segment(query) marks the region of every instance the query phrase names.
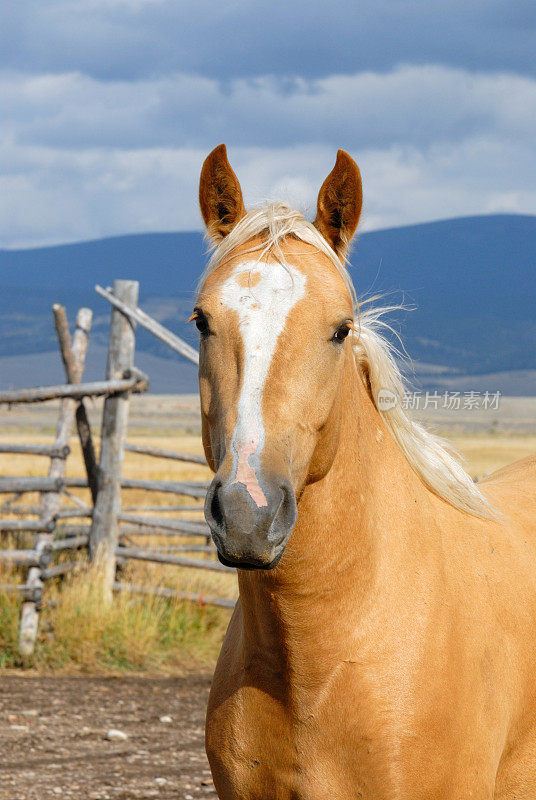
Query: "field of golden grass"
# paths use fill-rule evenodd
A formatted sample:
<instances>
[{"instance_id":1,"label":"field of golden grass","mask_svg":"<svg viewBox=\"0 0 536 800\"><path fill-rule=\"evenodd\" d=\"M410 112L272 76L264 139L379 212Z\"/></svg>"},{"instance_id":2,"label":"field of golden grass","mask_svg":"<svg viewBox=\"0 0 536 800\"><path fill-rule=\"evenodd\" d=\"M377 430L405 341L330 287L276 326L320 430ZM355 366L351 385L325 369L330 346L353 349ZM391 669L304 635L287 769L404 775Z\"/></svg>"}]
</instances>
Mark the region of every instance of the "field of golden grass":
<instances>
[{"instance_id":1,"label":"field of golden grass","mask_svg":"<svg viewBox=\"0 0 536 800\"><path fill-rule=\"evenodd\" d=\"M110 609L103 606L98 589L98 575L83 569L63 581L48 582L37 648L30 665L42 669L80 670L93 672L130 669L161 672L177 672L198 664L212 664L219 649L230 612L196 604L119 594ZM424 421L447 438L462 455L467 471L477 479L506 464L536 452L536 400L516 398L490 417L455 418L437 413ZM130 444L139 444L202 454L196 398L148 397L133 399L128 439ZM148 586L160 586L203 594L236 598L236 576L134 561L122 568L121 580ZM50 443L53 439L57 406L50 404L0 411L0 442ZM125 477L158 480L206 480L211 477L208 467L126 453L123 472ZM18 617L20 601L12 595L0 594L0 667L12 667L19 663L16 647ZM199 511L163 512L163 516L202 519L202 504L189 498L136 490L123 490L122 507L143 513L147 506L199 505ZM48 458L0 454L0 475L46 475ZM131 537L131 542L145 546L168 547L193 541L186 538L138 536ZM82 476L84 472L78 440L73 436L67 466L67 476ZM99 430L100 407L97 403L91 410L92 429ZM24 576L4 570L0 582L21 581ZM14 546L31 545L31 539L26 535L10 538ZM85 503L89 503L89 491L77 488L71 492ZM38 504L38 495L27 495L17 503ZM72 497L63 503L73 505Z\"/></svg>"},{"instance_id":2,"label":"field of golden grass","mask_svg":"<svg viewBox=\"0 0 536 800\"><path fill-rule=\"evenodd\" d=\"M464 466L471 475L480 479L490 474L503 466L536 453L536 435L506 434L491 435L487 434L473 435L469 434L464 436L456 435L448 438L451 443L462 456Z\"/></svg>"}]
</instances>

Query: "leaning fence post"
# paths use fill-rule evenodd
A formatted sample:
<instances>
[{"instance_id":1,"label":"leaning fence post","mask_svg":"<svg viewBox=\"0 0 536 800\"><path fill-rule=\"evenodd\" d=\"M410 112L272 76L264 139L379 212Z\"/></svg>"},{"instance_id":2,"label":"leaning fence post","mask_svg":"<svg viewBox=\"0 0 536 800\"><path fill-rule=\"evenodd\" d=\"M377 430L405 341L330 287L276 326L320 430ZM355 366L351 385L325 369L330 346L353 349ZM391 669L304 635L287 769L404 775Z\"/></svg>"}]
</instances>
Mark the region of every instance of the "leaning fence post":
<instances>
[{"instance_id":1,"label":"leaning fence post","mask_svg":"<svg viewBox=\"0 0 536 800\"><path fill-rule=\"evenodd\" d=\"M103 410L100 458L98 472L98 488L89 540L91 561L99 563L103 571L103 593L106 601L111 601L116 567L116 548L118 544L118 515L121 509L121 489L122 467L127 424L130 392L126 391L106 398ZM111 380L123 377L124 373L133 367L135 344L135 325L120 310L113 308L111 318L107 371L106 378ZM114 285L114 295L127 306L137 308L139 285L136 281L115 280Z\"/></svg>"},{"instance_id":2,"label":"leaning fence post","mask_svg":"<svg viewBox=\"0 0 536 800\"><path fill-rule=\"evenodd\" d=\"M88 478L88 483L93 503L95 503L97 494L97 466L90 426L83 398L81 398L76 409L76 421L82 453ZM67 380L70 383L79 383L81 379L81 374L72 345L66 314L62 306L57 304L53 307L55 319L55 325Z\"/></svg>"},{"instance_id":3,"label":"leaning fence post","mask_svg":"<svg viewBox=\"0 0 536 800\"><path fill-rule=\"evenodd\" d=\"M41 566L30 567L27 579L26 588L32 599L27 600L22 604L19 628L19 652L26 657L30 656L34 650L39 620L39 605L35 598L40 597L43 584L42 580L43 574ZM55 488L42 494L41 499L41 520L45 523L53 523L61 505L61 488L65 471L65 456L60 452L50 458L49 478L57 482ZM93 312L89 309L83 308L78 311L71 353L74 382L79 382L83 373ZM68 446L75 416L76 401L69 398L63 398L60 404L60 410L58 418L55 445L56 449L60 451ZM56 326L61 343L60 327L68 329L65 310L62 306L54 305L53 309ZM39 534L35 546L35 551L41 556L54 537L54 532Z\"/></svg>"}]
</instances>

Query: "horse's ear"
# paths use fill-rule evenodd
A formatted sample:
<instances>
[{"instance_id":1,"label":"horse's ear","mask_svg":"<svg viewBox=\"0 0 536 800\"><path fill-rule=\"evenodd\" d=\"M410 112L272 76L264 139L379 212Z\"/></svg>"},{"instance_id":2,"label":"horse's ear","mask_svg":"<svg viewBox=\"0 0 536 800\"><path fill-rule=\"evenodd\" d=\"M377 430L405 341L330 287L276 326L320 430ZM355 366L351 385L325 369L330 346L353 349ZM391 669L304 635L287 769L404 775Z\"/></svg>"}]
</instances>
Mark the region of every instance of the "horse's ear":
<instances>
[{"instance_id":1,"label":"horse's ear","mask_svg":"<svg viewBox=\"0 0 536 800\"><path fill-rule=\"evenodd\" d=\"M215 241L219 241L226 236L246 213L239 181L228 161L225 144L221 144L210 153L204 162L201 173L199 191L199 200L201 211L209 236Z\"/></svg>"},{"instance_id":2,"label":"horse's ear","mask_svg":"<svg viewBox=\"0 0 536 800\"><path fill-rule=\"evenodd\" d=\"M346 151L339 149L337 155L335 166L325 180L319 192L317 204L317 216L314 224L342 260L345 256L348 246L356 230L360 217L362 205L362 186L360 172L356 163Z\"/></svg>"}]
</instances>

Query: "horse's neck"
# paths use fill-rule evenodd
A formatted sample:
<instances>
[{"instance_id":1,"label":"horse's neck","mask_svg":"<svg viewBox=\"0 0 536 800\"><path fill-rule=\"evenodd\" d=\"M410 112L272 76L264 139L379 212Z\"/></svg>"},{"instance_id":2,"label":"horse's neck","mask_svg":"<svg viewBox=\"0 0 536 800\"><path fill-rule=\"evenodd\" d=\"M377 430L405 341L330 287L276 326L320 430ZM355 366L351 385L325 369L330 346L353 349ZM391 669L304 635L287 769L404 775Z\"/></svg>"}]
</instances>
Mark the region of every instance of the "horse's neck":
<instances>
[{"instance_id":1,"label":"horse's neck","mask_svg":"<svg viewBox=\"0 0 536 800\"><path fill-rule=\"evenodd\" d=\"M263 669L272 668L274 672L289 666L296 674L305 664L309 681L316 682L310 671L319 670L318 681L322 682L321 667L339 659L358 627L359 615L367 613L372 597L403 555L416 500L425 504L427 493L392 439L356 371L352 354L347 358L341 389L344 400L341 404L341 430L338 450L331 469L323 479L306 487L300 499L298 521L279 567L273 571L239 572L243 627L243 643L246 662L263 664ZM405 533L400 520L405 520Z\"/></svg>"}]
</instances>

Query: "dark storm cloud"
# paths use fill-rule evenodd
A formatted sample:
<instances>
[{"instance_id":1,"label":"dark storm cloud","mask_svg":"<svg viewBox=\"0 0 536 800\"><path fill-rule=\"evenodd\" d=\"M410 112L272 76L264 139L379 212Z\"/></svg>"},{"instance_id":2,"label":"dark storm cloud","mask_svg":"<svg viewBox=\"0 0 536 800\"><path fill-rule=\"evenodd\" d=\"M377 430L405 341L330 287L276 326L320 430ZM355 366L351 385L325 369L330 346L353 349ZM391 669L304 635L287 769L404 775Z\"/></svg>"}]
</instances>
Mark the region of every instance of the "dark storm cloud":
<instances>
[{"instance_id":1,"label":"dark storm cloud","mask_svg":"<svg viewBox=\"0 0 536 800\"><path fill-rule=\"evenodd\" d=\"M1 196L6 199L0 221L0 236L6 246L33 245L144 230L193 229L201 224L196 198L200 163L214 145L225 140L249 202L278 197L312 211L319 186L332 165L337 146L346 147L360 161L365 187L364 229L489 211L536 212L536 59L534 0L356 0L273 2L205 0L189 4L175 0L3 0L0 22Z\"/></svg>"},{"instance_id":2,"label":"dark storm cloud","mask_svg":"<svg viewBox=\"0 0 536 800\"><path fill-rule=\"evenodd\" d=\"M287 3L246 0L224 3L211 0L195 3L169 0L4 0L1 47L4 65L18 70L62 72L76 70L101 79L140 79L174 71L194 73L224 81L234 78L270 74L318 77L330 74L389 70L401 63L441 63L466 69L497 70L531 74L536 73L536 4L531 0L372 0L298 1Z\"/></svg>"}]
</instances>

